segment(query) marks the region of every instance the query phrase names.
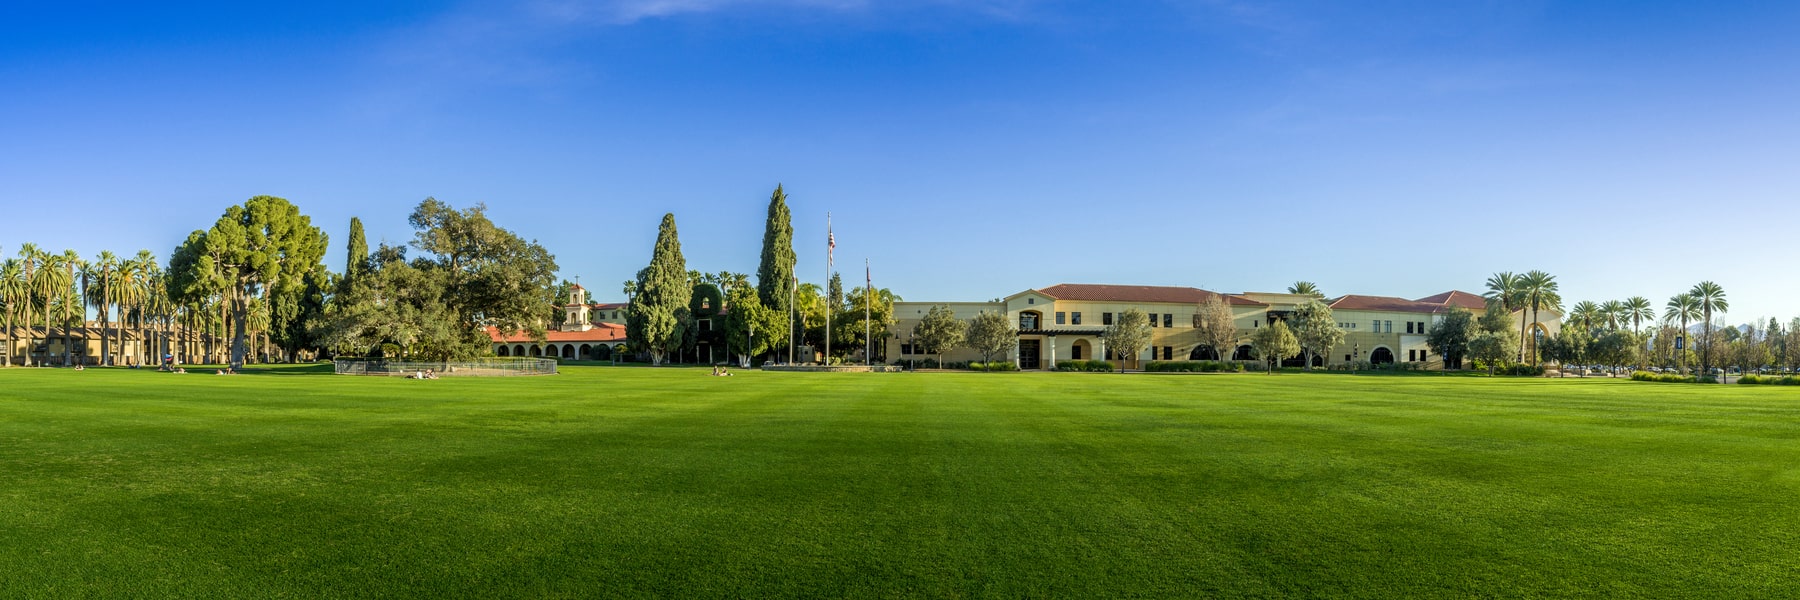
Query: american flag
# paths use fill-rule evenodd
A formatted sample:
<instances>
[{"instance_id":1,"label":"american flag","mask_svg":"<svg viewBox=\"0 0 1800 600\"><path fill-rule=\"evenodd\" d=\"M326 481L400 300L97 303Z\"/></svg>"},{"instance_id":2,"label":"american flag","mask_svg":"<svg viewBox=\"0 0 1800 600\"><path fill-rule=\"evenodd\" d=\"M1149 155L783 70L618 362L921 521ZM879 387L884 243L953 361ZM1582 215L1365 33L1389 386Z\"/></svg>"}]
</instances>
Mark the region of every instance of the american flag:
<instances>
[{"instance_id":1,"label":"american flag","mask_svg":"<svg viewBox=\"0 0 1800 600\"><path fill-rule=\"evenodd\" d=\"M828 266L834 265L835 236L831 228L829 216L828 217Z\"/></svg>"}]
</instances>

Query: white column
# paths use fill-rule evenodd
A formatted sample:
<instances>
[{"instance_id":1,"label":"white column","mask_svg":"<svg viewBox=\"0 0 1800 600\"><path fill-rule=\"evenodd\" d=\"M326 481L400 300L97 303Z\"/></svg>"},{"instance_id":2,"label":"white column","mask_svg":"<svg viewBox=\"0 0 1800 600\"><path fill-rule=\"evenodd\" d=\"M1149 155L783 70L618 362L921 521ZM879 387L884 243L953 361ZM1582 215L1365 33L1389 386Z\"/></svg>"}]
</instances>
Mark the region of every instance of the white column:
<instances>
[{"instance_id":1,"label":"white column","mask_svg":"<svg viewBox=\"0 0 1800 600\"><path fill-rule=\"evenodd\" d=\"M1040 367L1045 369L1054 370L1057 359L1057 337L1053 335L1048 337L1049 353L1048 362Z\"/></svg>"}]
</instances>

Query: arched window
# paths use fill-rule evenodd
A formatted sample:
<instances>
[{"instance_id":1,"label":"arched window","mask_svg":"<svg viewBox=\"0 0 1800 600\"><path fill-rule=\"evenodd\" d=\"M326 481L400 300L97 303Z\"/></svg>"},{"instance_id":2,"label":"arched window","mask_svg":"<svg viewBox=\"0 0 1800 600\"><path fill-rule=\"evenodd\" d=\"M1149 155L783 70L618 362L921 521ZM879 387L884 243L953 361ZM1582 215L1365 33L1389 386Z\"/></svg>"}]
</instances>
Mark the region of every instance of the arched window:
<instances>
[{"instance_id":1,"label":"arched window","mask_svg":"<svg viewBox=\"0 0 1800 600\"><path fill-rule=\"evenodd\" d=\"M1215 361L1219 360L1218 354L1211 346L1201 345L1191 349L1189 356L1189 360L1210 360Z\"/></svg>"},{"instance_id":2,"label":"arched window","mask_svg":"<svg viewBox=\"0 0 1800 600\"><path fill-rule=\"evenodd\" d=\"M1240 345L1235 351L1232 360L1237 361L1247 361L1254 360L1253 348L1249 345Z\"/></svg>"},{"instance_id":3,"label":"arched window","mask_svg":"<svg viewBox=\"0 0 1800 600\"><path fill-rule=\"evenodd\" d=\"M1370 353L1370 362L1373 364L1390 364L1396 361L1392 352L1387 347L1378 347Z\"/></svg>"}]
</instances>

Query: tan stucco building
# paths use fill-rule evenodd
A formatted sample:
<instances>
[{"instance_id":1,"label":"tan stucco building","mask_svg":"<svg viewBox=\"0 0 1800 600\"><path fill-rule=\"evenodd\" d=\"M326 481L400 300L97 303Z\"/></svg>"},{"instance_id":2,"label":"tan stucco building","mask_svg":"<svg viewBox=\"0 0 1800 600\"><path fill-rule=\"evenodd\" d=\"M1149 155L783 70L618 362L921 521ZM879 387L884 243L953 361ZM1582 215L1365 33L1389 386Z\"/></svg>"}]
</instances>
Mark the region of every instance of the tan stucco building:
<instances>
[{"instance_id":1,"label":"tan stucco building","mask_svg":"<svg viewBox=\"0 0 1800 600\"><path fill-rule=\"evenodd\" d=\"M890 363L937 357L913 341L912 330L932 307L944 304L960 319L968 319L984 311L1001 311L1018 330L1019 342L1011 357L1022 369L1050 369L1060 360L1111 360L1123 368L1138 368L1149 360L1251 360L1250 337L1273 319L1286 319L1309 295L1249 292L1229 295L1192 287L1062 284L1018 293L990 302L898 302L885 353ZM1367 361L1375 363L1412 362L1428 368L1444 368L1442 357L1432 354L1426 344L1426 332L1455 306L1479 313L1486 308L1481 295L1453 291L1413 300L1398 297L1349 295L1327 300L1346 335L1343 343L1316 356L1314 364L1322 366ZM1151 347L1136 356L1116 357L1106 348L1102 333L1117 315L1133 308L1151 316ZM1240 341L1232 348L1216 349L1201 345L1193 323L1201 303L1221 297L1234 314ZM1559 330L1560 314L1540 310L1538 332L1551 336ZM979 353L960 349L944 354L945 361L979 360ZM1304 362L1297 357L1288 362L1297 366Z\"/></svg>"}]
</instances>

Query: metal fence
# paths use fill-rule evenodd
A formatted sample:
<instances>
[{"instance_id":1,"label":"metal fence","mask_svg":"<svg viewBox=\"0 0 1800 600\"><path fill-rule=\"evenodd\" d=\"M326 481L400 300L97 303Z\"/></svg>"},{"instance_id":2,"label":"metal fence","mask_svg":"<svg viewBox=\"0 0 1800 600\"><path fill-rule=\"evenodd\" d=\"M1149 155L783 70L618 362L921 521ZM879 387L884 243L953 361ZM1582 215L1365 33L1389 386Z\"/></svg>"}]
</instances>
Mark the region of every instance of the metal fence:
<instances>
[{"instance_id":1,"label":"metal fence","mask_svg":"<svg viewBox=\"0 0 1800 600\"><path fill-rule=\"evenodd\" d=\"M427 361L367 358L339 358L334 360L335 373L342 375L398 376L413 376L426 371L438 376L473 376L477 377L547 375L558 373L556 359L536 358L502 358L496 357L453 361Z\"/></svg>"}]
</instances>

